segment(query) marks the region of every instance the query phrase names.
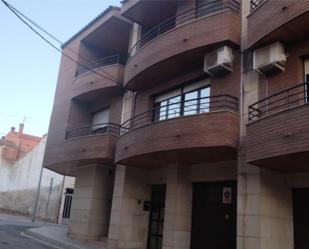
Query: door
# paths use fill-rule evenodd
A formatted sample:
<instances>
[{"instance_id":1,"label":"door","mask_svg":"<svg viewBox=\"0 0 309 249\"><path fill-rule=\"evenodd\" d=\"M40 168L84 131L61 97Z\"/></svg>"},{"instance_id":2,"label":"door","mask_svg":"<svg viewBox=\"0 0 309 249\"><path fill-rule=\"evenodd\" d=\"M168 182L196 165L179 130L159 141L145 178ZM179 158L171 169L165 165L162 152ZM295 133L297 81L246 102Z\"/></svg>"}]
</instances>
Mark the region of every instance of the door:
<instances>
[{"instance_id":1,"label":"door","mask_svg":"<svg viewBox=\"0 0 309 249\"><path fill-rule=\"evenodd\" d=\"M236 190L237 192L236 182L215 182L213 183L197 183L193 185L193 197L192 220L191 243L191 249L236 249L236 215L237 201Z\"/></svg>"},{"instance_id":2,"label":"door","mask_svg":"<svg viewBox=\"0 0 309 249\"><path fill-rule=\"evenodd\" d=\"M293 206L294 226L294 249L308 249L309 247L309 188L303 188L301 189L294 189L293 192Z\"/></svg>"},{"instance_id":3,"label":"door","mask_svg":"<svg viewBox=\"0 0 309 249\"><path fill-rule=\"evenodd\" d=\"M164 222L165 197L166 195L166 185L156 185L152 187L151 205L150 208L149 235L148 236L148 249L161 249L162 247L163 228Z\"/></svg>"}]
</instances>

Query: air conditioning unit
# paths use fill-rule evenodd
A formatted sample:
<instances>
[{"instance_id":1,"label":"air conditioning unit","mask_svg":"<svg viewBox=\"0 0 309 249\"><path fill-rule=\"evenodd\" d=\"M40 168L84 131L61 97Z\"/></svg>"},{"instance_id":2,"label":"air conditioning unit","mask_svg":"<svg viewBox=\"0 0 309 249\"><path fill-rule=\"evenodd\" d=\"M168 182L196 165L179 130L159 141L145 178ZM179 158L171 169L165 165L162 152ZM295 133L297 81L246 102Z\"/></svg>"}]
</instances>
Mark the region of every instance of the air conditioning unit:
<instances>
[{"instance_id":1,"label":"air conditioning unit","mask_svg":"<svg viewBox=\"0 0 309 249\"><path fill-rule=\"evenodd\" d=\"M233 53L232 49L226 46L223 46L206 54L204 58L204 71L211 76L223 76L233 71Z\"/></svg>"},{"instance_id":2,"label":"air conditioning unit","mask_svg":"<svg viewBox=\"0 0 309 249\"><path fill-rule=\"evenodd\" d=\"M257 49L253 52L253 69L257 70L259 72L267 75L282 72L285 70L285 63L287 59L284 48L283 44L279 42L275 42L267 46Z\"/></svg>"}]
</instances>

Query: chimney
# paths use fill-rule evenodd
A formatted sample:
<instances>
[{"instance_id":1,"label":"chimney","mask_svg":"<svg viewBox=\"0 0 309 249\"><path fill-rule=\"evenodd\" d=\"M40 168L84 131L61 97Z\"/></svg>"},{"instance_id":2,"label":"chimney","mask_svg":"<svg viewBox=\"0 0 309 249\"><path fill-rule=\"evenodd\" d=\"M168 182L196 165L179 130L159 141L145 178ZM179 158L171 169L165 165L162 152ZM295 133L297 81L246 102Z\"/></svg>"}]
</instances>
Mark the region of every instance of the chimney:
<instances>
[{"instance_id":1,"label":"chimney","mask_svg":"<svg viewBox=\"0 0 309 249\"><path fill-rule=\"evenodd\" d=\"M21 135L23 134L24 125L25 124L21 123L19 125L19 132L18 130L20 136Z\"/></svg>"},{"instance_id":2,"label":"chimney","mask_svg":"<svg viewBox=\"0 0 309 249\"><path fill-rule=\"evenodd\" d=\"M15 132L15 127L11 127L11 132Z\"/></svg>"}]
</instances>

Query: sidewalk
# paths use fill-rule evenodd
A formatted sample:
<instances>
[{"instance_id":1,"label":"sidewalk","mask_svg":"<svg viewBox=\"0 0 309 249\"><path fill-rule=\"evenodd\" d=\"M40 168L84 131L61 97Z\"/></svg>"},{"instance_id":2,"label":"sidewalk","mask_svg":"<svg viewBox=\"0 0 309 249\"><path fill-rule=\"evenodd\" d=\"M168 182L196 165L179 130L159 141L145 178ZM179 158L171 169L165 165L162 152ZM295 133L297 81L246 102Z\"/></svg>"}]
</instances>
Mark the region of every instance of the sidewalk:
<instances>
[{"instance_id":1,"label":"sidewalk","mask_svg":"<svg viewBox=\"0 0 309 249\"><path fill-rule=\"evenodd\" d=\"M33 227L24 231L23 235L31 238L37 240L50 244L60 249L106 249L107 247L105 241L98 241L84 242L74 239L72 239L66 236L67 232L67 226L63 225L49 223L45 224L43 222L39 221L32 223L30 218L28 217L2 213L0 213L0 220L4 221L13 222L21 225Z\"/></svg>"},{"instance_id":2,"label":"sidewalk","mask_svg":"<svg viewBox=\"0 0 309 249\"><path fill-rule=\"evenodd\" d=\"M66 237L67 230L67 226L59 225L55 226L45 226L33 228L29 229L25 231L24 235L35 239L43 241L43 242L51 244L60 248L67 249L103 249L107 248L106 246L106 242L102 241L88 242L83 242L78 240L72 239L67 236Z\"/></svg>"}]
</instances>

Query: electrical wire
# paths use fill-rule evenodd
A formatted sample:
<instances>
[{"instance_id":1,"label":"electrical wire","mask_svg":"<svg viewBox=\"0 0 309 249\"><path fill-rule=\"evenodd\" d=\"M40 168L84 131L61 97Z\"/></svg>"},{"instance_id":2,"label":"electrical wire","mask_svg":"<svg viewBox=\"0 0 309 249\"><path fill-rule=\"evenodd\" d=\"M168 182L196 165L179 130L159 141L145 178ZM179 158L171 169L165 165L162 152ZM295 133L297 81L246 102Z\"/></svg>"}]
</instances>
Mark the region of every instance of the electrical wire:
<instances>
[{"instance_id":1,"label":"electrical wire","mask_svg":"<svg viewBox=\"0 0 309 249\"><path fill-rule=\"evenodd\" d=\"M61 46L63 46L64 43L59 39L55 36L49 32L41 26L39 25L31 19L25 15L13 6L7 2L5 1L3 2L6 2L7 6L13 10L29 22L40 30L46 34L51 38L57 42ZM72 49L68 46L66 48L75 54L79 56L80 56L80 58L89 63L92 63L88 59L80 55L79 54L79 53ZM113 76L110 74L101 69L102 72L110 77L110 79L111 79L115 80Z\"/></svg>"},{"instance_id":2,"label":"electrical wire","mask_svg":"<svg viewBox=\"0 0 309 249\"><path fill-rule=\"evenodd\" d=\"M50 33L37 24L14 7L4 0L1 0L2 3L19 19L29 28L44 41L60 53L70 60L78 65L82 68L86 69L88 71L98 75L101 77L106 78L114 82L121 87L121 83L113 78L108 73L104 72L106 75L101 74L88 67L77 61L67 54L60 49L54 44L46 38L29 24L28 22L29 22L36 27L42 31L57 42L62 45L63 44L60 40ZM77 52L69 48L69 50L77 54ZM26 19L27 21L23 20Z\"/></svg>"}]
</instances>

